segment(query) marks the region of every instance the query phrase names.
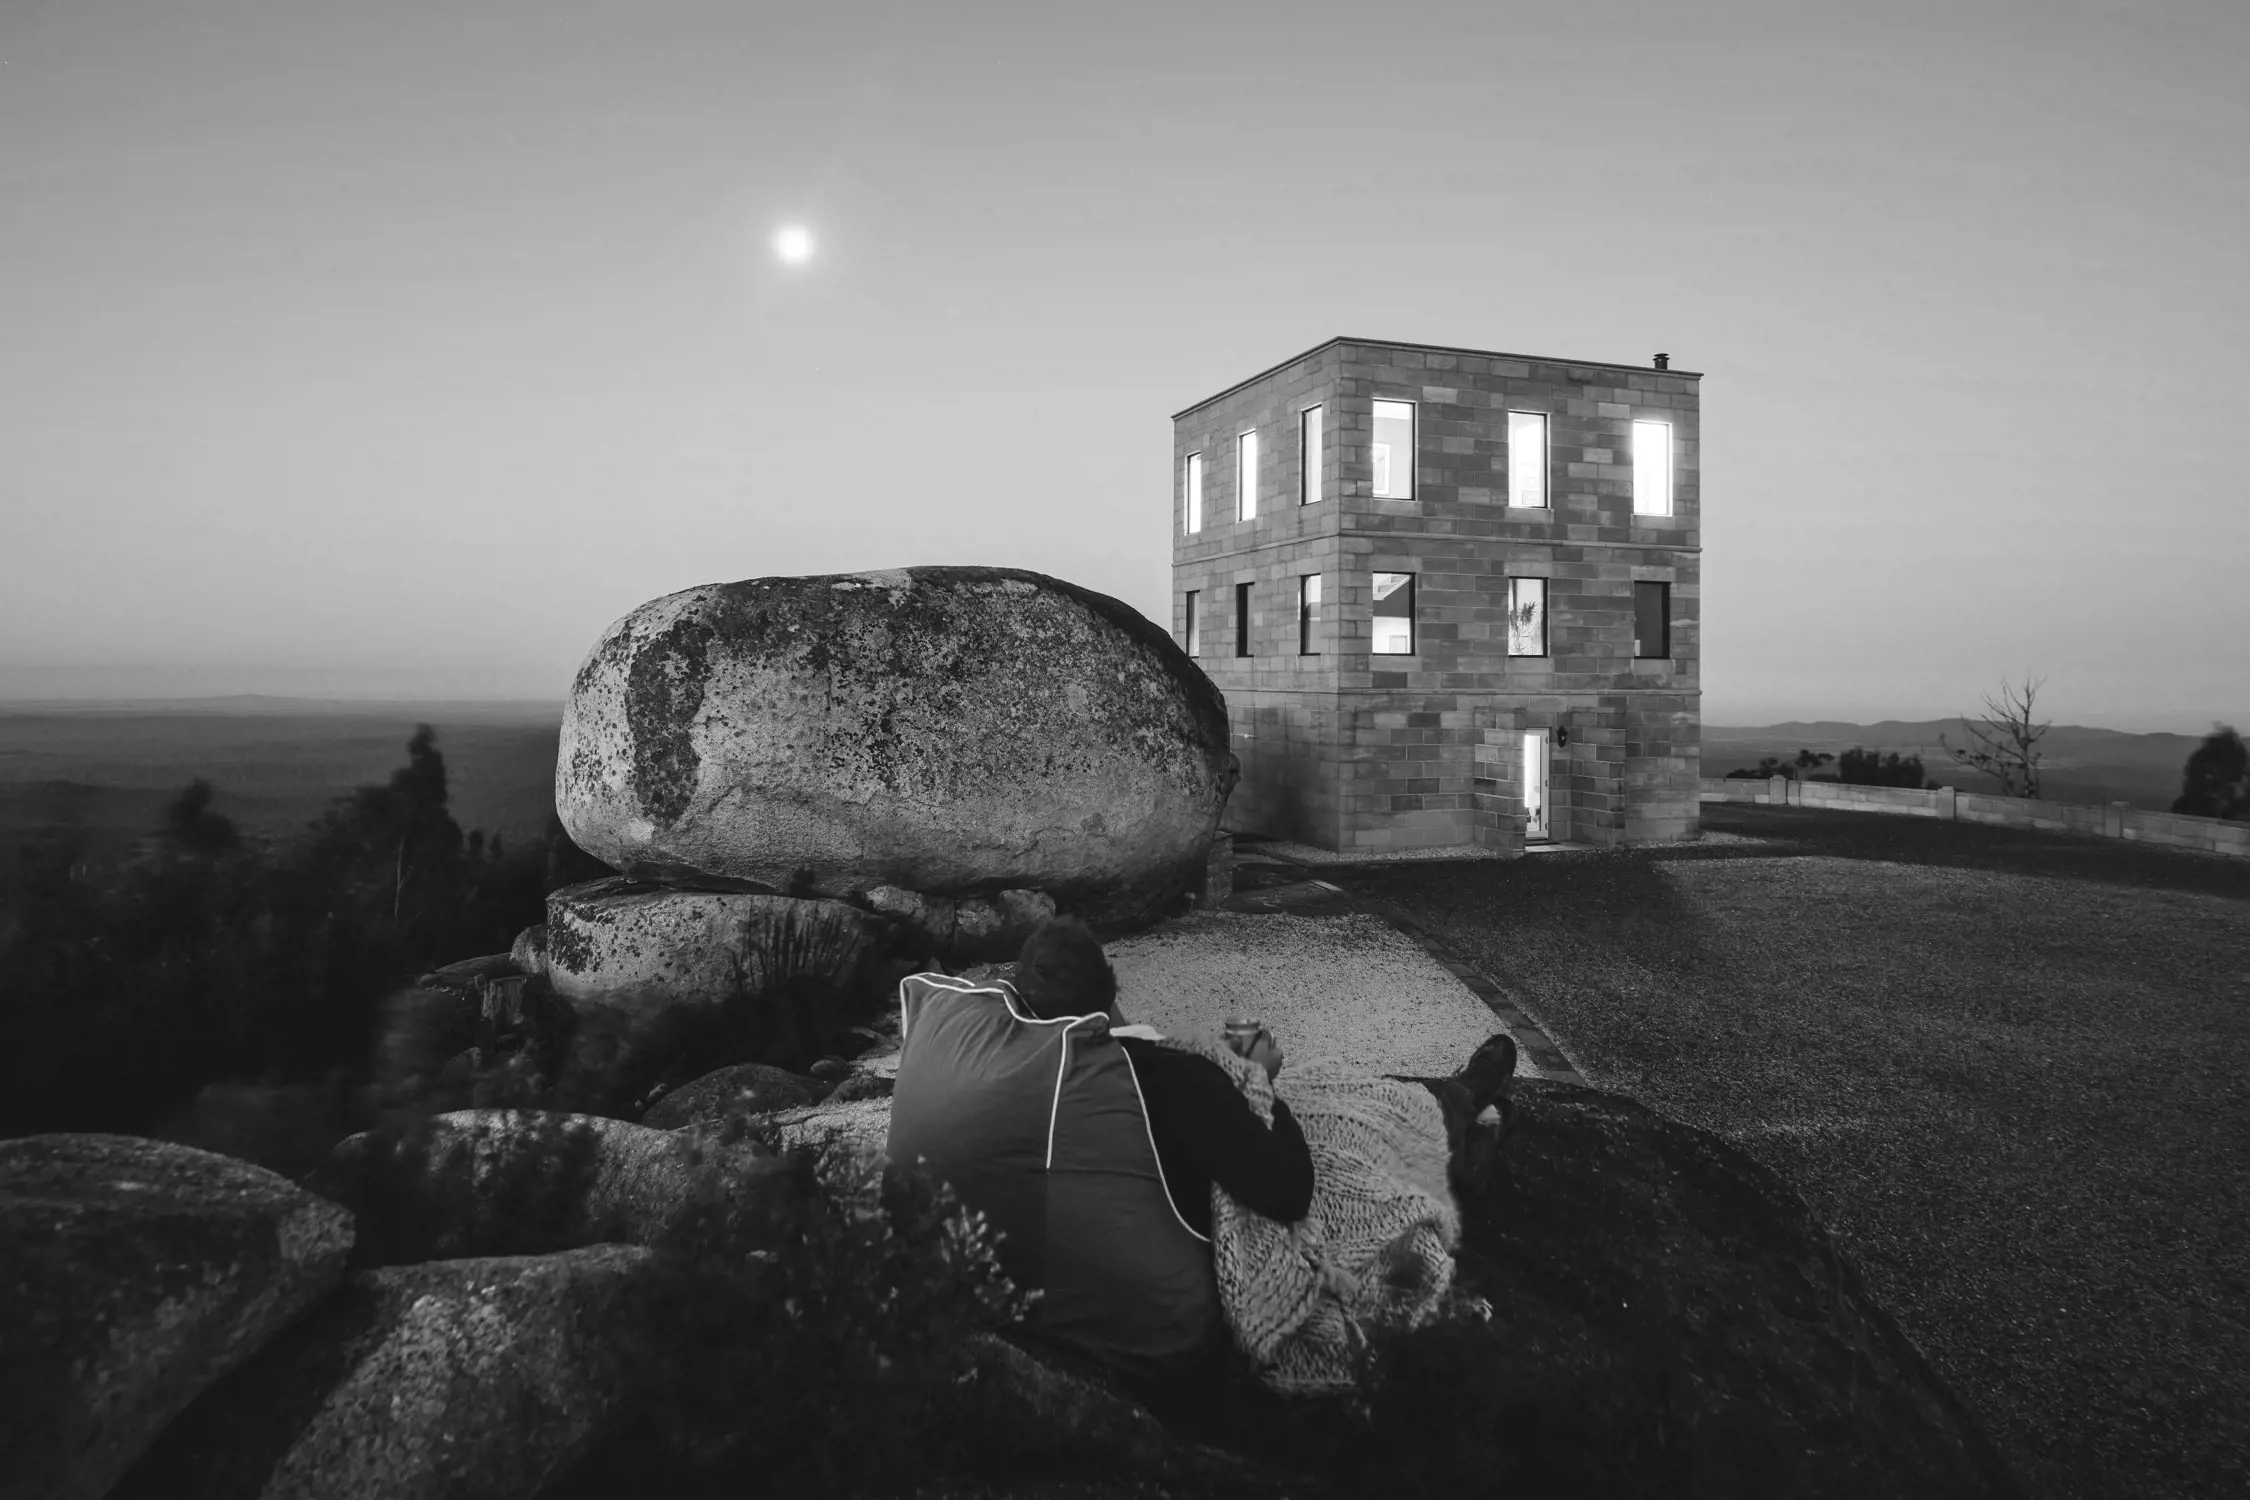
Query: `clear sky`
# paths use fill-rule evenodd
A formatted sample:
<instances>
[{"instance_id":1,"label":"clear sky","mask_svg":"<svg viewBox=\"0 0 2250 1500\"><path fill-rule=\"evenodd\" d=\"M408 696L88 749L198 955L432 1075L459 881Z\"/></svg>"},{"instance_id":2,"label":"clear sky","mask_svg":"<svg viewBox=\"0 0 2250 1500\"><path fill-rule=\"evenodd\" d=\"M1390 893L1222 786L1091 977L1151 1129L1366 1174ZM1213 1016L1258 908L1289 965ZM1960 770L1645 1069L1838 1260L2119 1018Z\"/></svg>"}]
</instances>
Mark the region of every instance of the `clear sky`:
<instances>
[{"instance_id":1,"label":"clear sky","mask_svg":"<svg viewBox=\"0 0 2250 1500\"><path fill-rule=\"evenodd\" d=\"M2031 669L2057 721L2187 729L2250 715L2249 430L2250 4L2206 3L1747 4L1018 4L428 0L9 0L0 7L0 692L258 690L556 695L606 624L647 599L704 581L940 562L1022 565L1074 579L1166 617L1172 411L1337 333L1704 370L1705 719L1941 717ZM779 266L769 237L798 218L819 238L809 265Z\"/></svg>"}]
</instances>

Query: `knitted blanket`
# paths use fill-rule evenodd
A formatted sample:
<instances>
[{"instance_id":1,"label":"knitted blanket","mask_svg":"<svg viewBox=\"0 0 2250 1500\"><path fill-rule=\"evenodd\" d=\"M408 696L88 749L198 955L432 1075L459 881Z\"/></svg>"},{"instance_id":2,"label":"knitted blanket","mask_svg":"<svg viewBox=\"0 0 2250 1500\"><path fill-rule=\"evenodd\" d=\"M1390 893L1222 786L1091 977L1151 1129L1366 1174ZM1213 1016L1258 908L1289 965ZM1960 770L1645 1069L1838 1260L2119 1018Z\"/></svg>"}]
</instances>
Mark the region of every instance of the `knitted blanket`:
<instances>
[{"instance_id":1,"label":"knitted blanket","mask_svg":"<svg viewBox=\"0 0 2250 1500\"><path fill-rule=\"evenodd\" d=\"M1371 1333L1420 1327L1434 1319L1452 1283L1461 1219L1447 1179L1448 1151L1443 1112L1425 1088L1341 1067L1316 1064L1291 1068L1287 1100L1311 1150L1315 1184L1310 1213L1297 1225L1285 1225L1244 1208L1213 1185L1213 1256L1222 1305L1237 1342L1274 1390L1299 1394L1345 1392L1358 1385ZM1210 1058L1224 1067L1261 1119L1271 1125L1274 1089L1263 1068L1219 1045L1165 1037L1162 1044Z\"/></svg>"}]
</instances>

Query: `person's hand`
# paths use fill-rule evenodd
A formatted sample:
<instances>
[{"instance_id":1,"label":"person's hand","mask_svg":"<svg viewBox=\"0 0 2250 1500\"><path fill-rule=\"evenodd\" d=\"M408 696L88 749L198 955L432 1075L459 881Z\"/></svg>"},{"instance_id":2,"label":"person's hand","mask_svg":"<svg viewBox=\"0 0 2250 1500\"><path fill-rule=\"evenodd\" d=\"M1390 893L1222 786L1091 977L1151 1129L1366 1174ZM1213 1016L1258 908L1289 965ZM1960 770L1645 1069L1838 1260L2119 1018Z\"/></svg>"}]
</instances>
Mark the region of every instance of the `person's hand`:
<instances>
[{"instance_id":1,"label":"person's hand","mask_svg":"<svg viewBox=\"0 0 2250 1500\"><path fill-rule=\"evenodd\" d=\"M1245 1055L1248 1060L1265 1068L1270 1082L1276 1078L1283 1064L1285 1053L1269 1031L1261 1030Z\"/></svg>"}]
</instances>

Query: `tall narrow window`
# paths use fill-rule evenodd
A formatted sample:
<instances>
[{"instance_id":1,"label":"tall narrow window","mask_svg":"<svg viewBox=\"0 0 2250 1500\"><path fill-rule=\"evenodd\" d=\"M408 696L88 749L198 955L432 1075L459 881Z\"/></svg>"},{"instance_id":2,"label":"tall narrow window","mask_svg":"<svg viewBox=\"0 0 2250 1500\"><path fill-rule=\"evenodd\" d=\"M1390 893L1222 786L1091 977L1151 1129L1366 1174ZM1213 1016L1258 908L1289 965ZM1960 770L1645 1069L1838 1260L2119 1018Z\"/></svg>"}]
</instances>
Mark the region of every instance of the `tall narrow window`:
<instances>
[{"instance_id":1,"label":"tall narrow window","mask_svg":"<svg viewBox=\"0 0 2250 1500\"><path fill-rule=\"evenodd\" d=\"M1317 644L1317 628L1320 622L1321 590L1321 576L1316 574L1301 576L1298 618L1301 655L1319 654Z\"/></svg>"},{"instance_id":2,"label":"tall narrow window","mask_svg":"<svg viewBox=\"0 0 2250 1500\"><path fill-rule=\"evenodd\" d=\"M1198 610L1199 591L1187 591L1184 595L1183 630L1184 646L1187 656L1200 656L1200 636Z\"/></svg>"},{"instance_id":3,"label":"tall narrow window","mask_svg":"<svg viewBox=\"0 0 2250 1500\"><path fill-rule=\"evenodd\" d=\"M1415 470L1415 405L1410 402L1375 400L1373 404L1372 436L1370 449L1373 473L1373 495L1378 498L1412 499Z\"/></svg>"},{"instance_id":4,"label":"tall narrow window","mask_svg":"<svg viewBox=\"0 0 2250 1500\"><path fill-rule=\"evenodd\" d=\"M1411 655L1415 650L1414 574L1377 572L1373 576L1374 617L1371 649L1374 654Z\"/></svg>"},{"instance_id":5,"label":"tall narrow window","mask_svg":"<svg viewBox=\"0 0 2250 1500\"><path fill-rule=\"evenodd\" d=\"M1185 478L1186 510L1186 532L1197 533L1203 529L1203 457L1200 452L1187 456Z\"/></svg>"},{"instance_id":6,"label":"tall narrow window","mask_svg":"<svg viewBox=\"0 0 2250 1500\"><path fill-rule=\"evenodd\" d=\"M1256 431L1241 433L1238 439L1238 472L1237 476L1238 520L1253 520L1257 512L1258 438Z\"/></svg>"},{"instance_id":7,"label":"tall narrow window","mask_svg":"<svg viewBox=\"0 0 2250 1500\"><path fill-rule=\"evenodd\" d=\"M1545 578L1511 577L1508 582L1507 654L1511 656L1542 657L1547 655L1547 619Z\"/></svg>"},{"instance_id":8,"label":"tall narrow window","mask_svg":"<svg viewBox=\"0 0 2250 1500\"><path fill-rule=\"evenodd\" d=\"M1545 414L1511 411L1508 415L1508 505L1517 508L1547 508L1548 450L1548 419Z\"/></svg>"},{"instance_id":9,"label":"tall narrow window","mask_svg":"<svg viewBox=\"0 0 2250 1500\"><path fill-rule=\"evenodd\" d=\"M1671 426L1662 422L1637 420L1632 423L1633 455L1633 509L1635 514L1670 516L1673 512Z\"/></svg>"},{"instance_id":10,"label":"tall narrow window","mask_svg":"<svg viewBox=\"0 0 2250 1500\"><path fill-rule=\"evenodd\" d=\"M1238 583L1235 587L1235 654L1238 658L1252 656L1251 641L1252 613L1251 606L1251 592L1253 585L1249 583Z\"/></svg>"},{"instance_id":11,"label":"tall narrow window","mask_svg":"<svg viewBox=\"0 0 2250 1500\"><path fill-rule=\"evenodd\" d=\"M1301 477L1300 504L1307 505L1320 501L1322 494L1322 407L1316 405L1305 409L1301 414L1300 446L1301 450Z\"/></svg>"},{"instance_id":12,"label":"tall narrow window","mask_svg":"<svg viewBox=\"0 0 2250 1500\"><path fill-rule=\"evenodd\" d=\"M1635 581L1634 586L1635 620L1635 657L1641 659L1661 659L1670 657L1669 626L1670 583L1660 581Z\"/></svg>"}]
</instances>

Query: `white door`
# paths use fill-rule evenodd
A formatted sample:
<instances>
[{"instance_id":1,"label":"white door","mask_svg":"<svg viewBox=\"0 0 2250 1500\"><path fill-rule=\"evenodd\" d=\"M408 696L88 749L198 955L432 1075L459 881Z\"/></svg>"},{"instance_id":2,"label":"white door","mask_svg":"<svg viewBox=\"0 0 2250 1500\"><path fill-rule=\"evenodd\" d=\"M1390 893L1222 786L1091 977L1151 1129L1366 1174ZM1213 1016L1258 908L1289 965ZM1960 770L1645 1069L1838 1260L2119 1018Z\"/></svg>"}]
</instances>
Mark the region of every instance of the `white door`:
<instances>
[{"instance_id":1,"label":"white door","mask_svg":"<svg viewBox=\"0 0 2250 1500\"><path fill-rule=\"evenodd\" d=\"M1523 797L1526 816L1525 834L1526 840L1542 840L1551 838L1548 811L1549 730L1526 730L1522 734L1522 771Z\"/></svg>"}]
</instances>

